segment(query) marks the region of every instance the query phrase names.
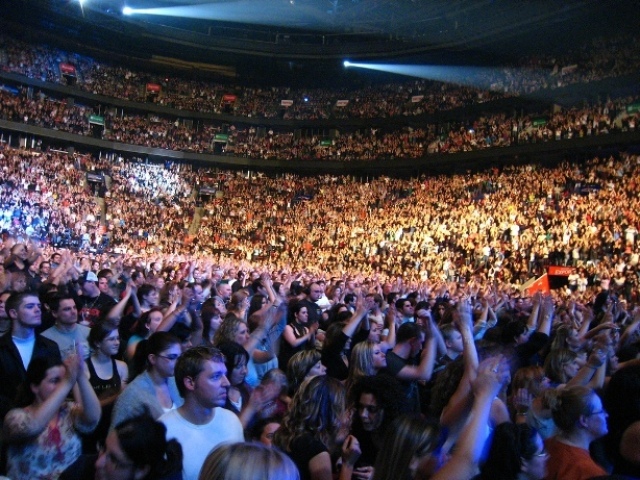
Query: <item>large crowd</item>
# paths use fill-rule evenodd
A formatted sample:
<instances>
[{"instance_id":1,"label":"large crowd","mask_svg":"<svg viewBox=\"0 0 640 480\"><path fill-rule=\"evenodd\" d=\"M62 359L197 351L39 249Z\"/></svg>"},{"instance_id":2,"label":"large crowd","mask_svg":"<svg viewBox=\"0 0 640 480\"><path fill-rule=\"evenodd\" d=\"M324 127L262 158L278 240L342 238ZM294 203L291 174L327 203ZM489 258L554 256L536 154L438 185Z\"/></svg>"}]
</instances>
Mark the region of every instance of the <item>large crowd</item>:
<instances>
[{"instance_id":1,"label":"large crowd","mask_svg":"<svg viewBox=\"0 0 640 480\"><path fill-rule=\"evenodd\" d=\"M248 87L230 82L214 82L154 74L121 66L102 63L87 56L46 46L27 44L5 36L0 39L0 66L2 70L54 83L68 83L60 68L61 63L73 66L75 86L92 93L139 102L152 101L157 104L189 111L220 113L230 113L236 117L265 118L281 117L287 119L304 120L338 118L384 118L396 116L411 116L435 112L482 103L506 96L522 95L545 89L554 89L573 84L591 82L633 73L639 68L640 58L636 39L623 36L612 39L594 38L590 44L577 46L561 55L548 55L540 54L523 58L520 64L507 67L457 73L450 83L428 80L414 80L350 89L341 88L297 89L286 87ZM150 94L147 83L161 87L159 94ZM282 100L293 102L290 106L283 106Z\"/></svg>"},{"instance_id":2,"label":"large crowd","mask_svg":"<svg viewBox=\"0 0 640 480\"><path fill-rule=\"evenodd\" d=\"M559 108L552 112L547 111L518 117L504 114L489 115L471 120L449 122L441 124L427 124L419 128L382 129L370 128L340 134L330 139L323 135L303 136L296 137L293 131L275 131L271 129L259 137L254 127L232 125L224 135L221 124L189 123L181 119L152 115L107 113L104 118L104 131L99 135L107 140L156 148L202 153L223 153L233 156L294 161L317 160L348 161L367 161L385 159L418 158L435 153L457 153L524 144L571 140L612 133L635 131L640 109L631 108L638 103L638 96L627 96L577 108ZM94 135L90 121L94 109L72 104L23 88L17 93L0 90L0 118L81 135ZM221 150L216 150L216 142L222 142Z\"/></svg>"},{"instance_id":3,"label":"large crowd","mask_svg":"<svg viewBox=\"0 0 640 480\"><path fill-rule=\"evenodd\" d=\"M0 473L13 480L40 478L169 480L272 478L324 480L591 479L611 474L640 479L640 273L639 212L640 156L628 151L553 165L529 164L497 167L474 173L410 178L242 173L171 162L159 164L115 153L104 156L4 145L0 151L0 333L0 414L2 418ZM377 151L461 151L481 144L559 140L634 128L638 119L624 108L637 100L628 98L548 115L545 125L517 124L500 116L453 128L443 137L428 137L434 131L379 134L335 140L333 155L360 144ZM44 47L30 51L5 38L1 64L24 74L59 82L58 62L74 63L79 85L120 98L144 94L137 73ZM87 134L86 108L59 103L41 93L0 93L4 118ZM124 114L111 125L123 141L166 148L211 142L206 129L196 134L175 121ZM589 71L571 68L551 77L584 81L626 71L622 61L612 67L599 57L612 43L589 52ZM549 86L547 76L529 82L517 77L500 88L510 93ZM203 95L179 95L191 109L206 110ZM260 140L263 150L288 142L275 132ZM632 60L633 46L617 42L621 57ZM562 275L541 282L550 267L561 267ZM562 60L543 59L538 66L563 65ZM189 92L195 85L176 83L175 91ZM248 110L270 112L270 102Z\"/></svg>"},{"instance_id":4,"label":"large crowd","mask_svg":"<svg viewBox=\"0 0 640 480\"><path fill-rule=\"evenodd\" d=\"M61 206L32 195L51 172L76 172L75 198L95 199L81 174L102 170L122 204L137 201L147 212L157 190L186 208L177 185L214 179L213 172L132 161L89 158L67 164L63 153L4 149L3 172L20 168L34 173L33 184L17 182L7 193L14 202L2 205L15 219L3 234L0 305L0 374L6 473L9 478L183 479L242 478L261 472L264 478L463 479L588 479L613 473L635 479L640 471L636 453L640 414L633 399L640 394L640 304L637 215L638 157L629 154L548 168L531 165L462 176L398 180L382 178L360 183L350 178L247 177L218 172L215 178L221 195L207 207L213 219L202 219L200 240L170 245L171 250L152 249L168 239L150 236L148 245L132 244L120 253L57 248L47 236L26 235L25 227L36 218L25 202L37 202L45 226ZM552 288L526 289L525 281L541 276L549 265L568 267L568 278ZM253 248L273 228L276 249L267 256L245 257L236 251ZM93 215L92 209L69 210L81 224ZM122 218L119 225L137 239L140 227ZM231 249L220 251L204 243L232 239ZM121 215L143 215L123 209Z\"/></svg>"}]
</instances>

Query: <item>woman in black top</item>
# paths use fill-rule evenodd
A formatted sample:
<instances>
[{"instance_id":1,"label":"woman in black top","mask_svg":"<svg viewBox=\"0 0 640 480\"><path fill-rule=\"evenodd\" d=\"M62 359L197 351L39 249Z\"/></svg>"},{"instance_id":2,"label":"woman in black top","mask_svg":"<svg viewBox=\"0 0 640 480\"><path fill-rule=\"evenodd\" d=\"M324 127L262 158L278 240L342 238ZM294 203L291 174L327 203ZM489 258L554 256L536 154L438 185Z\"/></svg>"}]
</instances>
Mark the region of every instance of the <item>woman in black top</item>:
<instances>
[{"instance_id":1,"label":"woman in black top","mask_svg":"<svg viewBox=\"0 0 640 480\"><path fill-rule=\"evenodd\" d=\"M92 351L90 357L86 360L89 381L100 402L102 409L102 415L99 423L92 435L83 442L85 453L94 452L96 443L105 439L109 428L113 406L118 396L126 384L128 377L128 366L123 362L112 357L118 353L120 342L118 328L112 328L101 322L94 326L89 333L88 341Z\"/></svg>"}]
</instances>

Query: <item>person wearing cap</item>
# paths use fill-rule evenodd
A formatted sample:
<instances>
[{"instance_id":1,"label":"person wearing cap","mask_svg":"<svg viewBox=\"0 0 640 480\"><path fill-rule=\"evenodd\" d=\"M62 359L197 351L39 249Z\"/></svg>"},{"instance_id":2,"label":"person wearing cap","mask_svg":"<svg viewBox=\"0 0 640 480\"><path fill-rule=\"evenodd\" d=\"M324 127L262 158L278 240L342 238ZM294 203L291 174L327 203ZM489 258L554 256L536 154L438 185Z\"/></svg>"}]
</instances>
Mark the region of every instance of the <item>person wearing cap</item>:
<instances>
[{"instance_id":1,"label":"person wearing cap","mask_svg":"<svg viewBox=\"0 0 640 480\"><path fill-rule=\"evenodd\" d=\"M87 271L82 274L78 281L82 293L77 299L78 309L80 318L79 323L88 327L92 327L103 317L107 315L116 304L115 300L110 296L101 292L98 286L98 276L92 271Z\"/></svg>"}]
</instances>

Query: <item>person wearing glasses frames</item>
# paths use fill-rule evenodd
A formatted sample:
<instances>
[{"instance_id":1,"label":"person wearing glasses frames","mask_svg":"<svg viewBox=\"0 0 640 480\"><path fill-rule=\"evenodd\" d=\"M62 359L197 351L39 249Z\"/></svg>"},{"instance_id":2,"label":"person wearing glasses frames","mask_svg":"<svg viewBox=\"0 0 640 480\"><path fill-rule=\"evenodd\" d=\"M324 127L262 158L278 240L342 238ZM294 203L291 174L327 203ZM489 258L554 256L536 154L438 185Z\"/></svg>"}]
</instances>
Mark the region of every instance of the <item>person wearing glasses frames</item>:
<instances>
[{"instance_id":1,"label":"person wearing glasses frames","mask_svg":"<svg viewBox=\"0 0 640 480\"><path fill-rule=\"evenodd\" d=\"M147 412L156 420L163 414L182 405L183 400L178 391L174 377L174 371L177 359L181 354L180 340L175 336L167 332L156 332L147 339L143 340L137 345L130 372L130 383L119 397L114 406L111 422L111 428L127 419L140 415Z\"/></svg>"},{"instance_id":2,"label":"person wearing glasses frames","mask_svg":"<svg viewBox=\"0 0 640 480\"><path fill-rule=\"evenodd\" d=\"M606 435L608 431L607 420L608 415L600 399L592 389L581 386L574 386L556 390L556 396L550 398L553 419L560 433L546 441L546 447L550 455L546 479L559 479L586 480L597 476L604 475L608 473L592 459L589 453L589 446L593 441Z\"/></svg>"},{"instance_id":3,"label":"person wearing glasses frames","mask_svg":"<svg viewBox=\"0 0 640 480\"><path fill-rule=\"evenodd\" d=\"M496 427L493 433L490 449L486 461L481 467L481 473L477 480L542 480L546 475L546 466L549 456L544 446L542 438L535 429L526 424L516 424L509 422L504 422Z\"/></svg>"}]
</instances>

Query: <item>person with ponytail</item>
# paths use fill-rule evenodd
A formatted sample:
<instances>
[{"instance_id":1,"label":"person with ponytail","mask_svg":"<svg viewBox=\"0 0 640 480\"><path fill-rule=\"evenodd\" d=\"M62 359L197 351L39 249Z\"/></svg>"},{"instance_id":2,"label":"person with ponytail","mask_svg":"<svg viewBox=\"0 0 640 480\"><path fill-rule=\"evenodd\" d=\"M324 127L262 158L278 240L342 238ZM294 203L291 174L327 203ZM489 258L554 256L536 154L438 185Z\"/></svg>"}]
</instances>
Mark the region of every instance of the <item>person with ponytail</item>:
<instances>
[{"instance_id":1,"label":"person with ponytail","mask_svg":"<svg viewBox=\"0 0 640 480\"><path fill-rule=\"evenodd\" d=\"M95 480L178 480L182 478L182 463L183 455L180 443L176 439L166 440L166 427L146 414L128 419L119 424L110 432L101 448L95 464Z\"/></svg>"},{"instance_id":2,"label":"person with ponytail","mask_svg":"<svg viewBox=\"0 0 640 480\"><path fill-rule=\"evenodd\" d=\"M181 348L179 339L170 333L161 331L153 334L147 339L141 341L137 346L131 367L129 384L117 400L112 413L111 429L125 420L139 415L147 411L156 420L163 414L182 405L183 400L178 391L174 377L174 372L176 361L181 354Z\"/></svg>"}]
</instances>

